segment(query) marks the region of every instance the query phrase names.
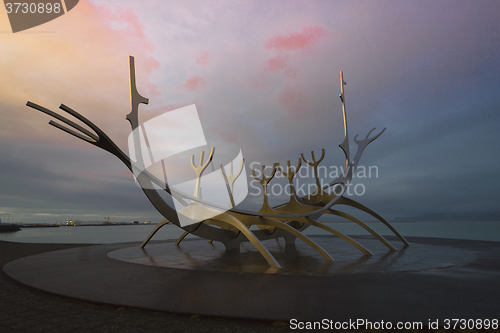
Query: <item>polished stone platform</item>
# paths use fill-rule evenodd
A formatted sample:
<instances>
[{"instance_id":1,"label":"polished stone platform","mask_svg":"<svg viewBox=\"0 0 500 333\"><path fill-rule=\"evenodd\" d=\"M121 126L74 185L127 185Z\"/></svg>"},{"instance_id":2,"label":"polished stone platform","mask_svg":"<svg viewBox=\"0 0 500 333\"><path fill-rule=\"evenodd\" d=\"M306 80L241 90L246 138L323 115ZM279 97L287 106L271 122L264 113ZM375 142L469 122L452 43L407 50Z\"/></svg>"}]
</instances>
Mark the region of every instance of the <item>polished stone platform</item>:
<instances>
[{"instance_id":1,"label":"polished stone platform","mask_svg":"<svg viewBox=\"0 0 500 333\"><path fill-rule=\"evenodd\" d=\"M295 247L285 249L285 243L283 239L262 242L281 265L281 269L271 268L257 250L249 243L243 243L239 253L225 253L224 246L220 243L210 243L205 240L197 239L184 240L177 248L170 243L163 243L151 244L142 249L137 246L127 247L107 253L110 258L136 264L183 269L226 272L251 273L296 274L308 275L317 274L324 275L387 272L415 271L429 269L449 267L472 260L472 255L467 251L432 245L416 243L409 247L405 247L400 241L392 241L398 251L391 251L379 241L369 236L359 237L355 239L372 252L372 256L364 255L350 244L336 237L326 236L312 236L313 240L334 257L335 262L327 261L316 251L298 239Z\"/></svg>"},{"instance_id":2,"label":"polished stone platform","mask_svg":"<svg viewBox=\"0 0 500 333\"><path fill-rule=\"evenodd\" d=\"M222 248L216 244L212 246L203 240L186 240L178 250L172 242L153 242L143 251L138 248L139 243L129 243L89 246L45 253L15 260L4 266L4 272L21 283L56 294L97 302L171 312L231 317L288 320L295 318L303 320L320 320L324 318L339 320L357 319L403 321L454 318L495 318L500 312L498 279L500 275L500 242L492 242L410 237L411 246L405 248L393 237L387 237L400 251L390 251L367 235L355 238L375 254L369 258L337 238L326 236L311 237L330 253L337 261L329 263L303 243L298 242L296 248L283 251L284 243L269 242L265 244L283 267L278 270L271 270L257 252L248 246L238 254L223 255Z\"/></svg>"}]
</instances>

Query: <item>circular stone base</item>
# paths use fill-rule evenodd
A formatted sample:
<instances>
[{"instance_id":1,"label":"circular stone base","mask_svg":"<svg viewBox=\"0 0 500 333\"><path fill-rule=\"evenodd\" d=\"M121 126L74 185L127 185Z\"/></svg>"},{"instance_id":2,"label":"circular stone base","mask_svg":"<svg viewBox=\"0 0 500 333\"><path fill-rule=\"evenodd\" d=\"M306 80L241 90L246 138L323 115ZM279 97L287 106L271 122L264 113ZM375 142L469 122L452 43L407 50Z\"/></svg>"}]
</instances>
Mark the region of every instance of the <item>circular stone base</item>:
<instances>
[{"instance_id":1,"label":"circular stone base","mask_svg":"<svg viewBox=\"0 0 500 333\"><path fill-rule=\"evenodd\" d=\"M354 238L374 255L365 255L348 243L336 237L326 236L312 236L311 238L331 255L335 261L327 261L315 250L300 240L296 240L296 246L287 246L282 238L278 241L274 239L262 242L283 268L279 269L270 267L264 258L251 243L243 243L239 251L226 252L223 244L217 242L211 243L205 240L197 239L184 240L179 246L173 246L172 242L149 244L143 249L137 246L129 247L109 252L107 257L130 263L153 266L193 270L250 273L303 274L324 274L328 275L362 273L417 271L422 270L449 267L472 260L472 256L466 251L425 244L414 244L406 247L398 240L392 239L391 243L399 250L392 251L378 240L367 235Z\"/></svg>"},{"instance_id":2,"label":"circular stone base","mask_svg":"<svg viewBox=\"0 0 500 333\"><path fill-rule=\"evenodd\" d=\"M305 244L298 241L296 247L283 252L284 242L269 241L265 244L283 268L272 273L267 263L257 251L246 244L239 254L223 254L220 246L197 240L182 242L180 248L176 248L174 242L151 242L143 253L139 248L140 242L77 247L25 257L10 262L3 267L5 273L23 284L52 293L95 302L178 313L287 321L291 319L348 321L360 318L372 321L421 321L426 325L429 320L452 318L497 318L500 311L498 280L500 273L500 242L491 242L433 238L408 237L411 246L404 248L395 237L386 237L399 251L391 251L372 237L354 237L372 252L373 256L364 256L351 246L333 236L311 236L312 240L324 247L337 261L329 262Z\"/></svg>"}]
</instances>

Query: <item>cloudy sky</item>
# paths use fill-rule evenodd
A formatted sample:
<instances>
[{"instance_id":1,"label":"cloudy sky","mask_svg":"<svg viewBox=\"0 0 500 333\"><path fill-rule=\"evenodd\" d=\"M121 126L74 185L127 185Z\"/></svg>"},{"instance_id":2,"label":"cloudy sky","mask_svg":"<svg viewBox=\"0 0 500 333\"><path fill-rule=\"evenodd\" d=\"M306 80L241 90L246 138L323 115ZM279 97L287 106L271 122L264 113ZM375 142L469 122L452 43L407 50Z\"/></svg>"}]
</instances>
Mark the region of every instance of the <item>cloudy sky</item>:
<instances>
[{"instance_id":1,"label":"cloudy sky","mask_svg":"<svg viewBox=\"0 0 500 333\"><path fill-rule=\"evenodd\" d=\"M87 117L102 129L126 152L130 126L124 117L129 111L128 55L135 56L138 91L151 102L140 109L140 120L145 121L169 111L192 104L196 105L208 144L217 147L215 163L227 163L240 149L245 157L248 175L250 164L296 163L301 151L309 158L311 149L319 156L323 147L326 151L324 166L341 166L345 163L339 145L343 138L343 123L340 99L339 70L344 71L351 153L355 154L354 134L364 137L373 127L388 129L366 149L360 164L378 167L378 174L368 179L354 179L366 190L357 200L389 218L430 213L497 211L500 197L499 149L500 131L500 1L179 1L81 0L74 9L57 19L26 31L12 34L5 10L0 12L0 218L27 223L64 221L68 219L101 220L108 215L113 220L162 220L123 164L114 157L47 124L49 117L25 106L28 100L56 111L62 102Z\"/></svg>"}]
</instances>

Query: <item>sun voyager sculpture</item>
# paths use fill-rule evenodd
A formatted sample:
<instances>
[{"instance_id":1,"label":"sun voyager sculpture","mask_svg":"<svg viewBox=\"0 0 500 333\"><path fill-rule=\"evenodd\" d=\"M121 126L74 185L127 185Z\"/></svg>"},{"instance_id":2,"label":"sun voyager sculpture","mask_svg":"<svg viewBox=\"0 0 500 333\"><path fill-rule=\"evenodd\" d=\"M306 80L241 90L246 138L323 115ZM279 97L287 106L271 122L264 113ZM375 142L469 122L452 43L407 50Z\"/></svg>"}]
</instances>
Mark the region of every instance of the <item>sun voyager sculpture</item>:
<instances>
[{"instance_id":1,"label":"sun voyager sculpture","mask_svg":"<svg viewBox=\"0 0 500 333\"><path fill-rule=\"evenodd\" d=\"M328 261L334 261L331 255L302 232L310 226L322 229L344 240L366 255L373 255L370 251L355 240L318 220L325 214L342 217L359 225L370 233L391 251L397 250L391 243L359 219L335 208L345 204L369 214L388 227L406 247L410 245L383 217L356 201L344 196L356 170L362 154L366 147L384 132L385 128L379 133L370 137L375 128L370 131L363 140L358 140L357 135L353 138L358 148L353 158L350 153L344 90L345 82L340 71L341 98L344 124L344 141L339 145L345 155L346 161L345 172L325 186L321 186L318 171L318 166L326 156L323 148L321 158L316 159L313 152L309 161L302 153L293 169L289 160L286 168L275 163L270 174L266 175L264 165L260 177L251 169L254 177L262 187L263 201L261 209L257 211L249 211L236 208L233 196L233 185L242 172L244 163L242 159L239 170L233 175L231 163L230 172L225 172L220 165L220 173L226 184L230 201L229 207L204 200L201 195L203 173L212 161L215 150L212 146L207 161L203 162L204 152L201 151L198 166L195 166L194 154L191 158L191 166L196 174L196 183L193 196L175 188L148 171L145 166L143 156L144 152L138 117L139 104L148 104L149 100L139 94L136 87L134 58L129 56L131 111L125 118L131 123L135 160L126 154L98 127L82 115L61 103L60 109L87 125L92 132L55 112L28 101L26 105L44 113L66 124L69 128L50 119L49 124L110 153L122 161L133 174L149 200L164 218L140 246L144 248L157 231L167 223L172 223L186 231L176 243L177 246L187 234L192 234L211 241L223 242L226 251L239 250L241 242L251 242L272 268L281 268L279 263L261 242L266 240L284 238L287 246L293 246L297 238L309 245ZM268 186L278 171L289 180L290 191L289 202L275 207L270 206L268 200ZM303 165L302 161L313 168L316 184L315 192L299 198L294 189L294 178ZM174 208L160 195L160 191L165 191L176 203ZM179 216L188 217L193 222L186 225L181 223ZM327 188L335 186L334 194L328 193ZM257 231L249 228L253 226L258 226Z\"/></svg>"}]
</instances>

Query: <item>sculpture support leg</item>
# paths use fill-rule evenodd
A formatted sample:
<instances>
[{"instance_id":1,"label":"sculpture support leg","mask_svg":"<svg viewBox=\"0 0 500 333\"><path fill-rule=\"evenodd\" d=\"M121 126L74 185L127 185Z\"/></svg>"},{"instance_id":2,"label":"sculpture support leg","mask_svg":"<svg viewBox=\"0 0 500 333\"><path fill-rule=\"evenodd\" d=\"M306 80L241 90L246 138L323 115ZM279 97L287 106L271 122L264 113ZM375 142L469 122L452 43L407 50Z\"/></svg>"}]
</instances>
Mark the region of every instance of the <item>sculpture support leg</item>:
<instances>
[{"instance_id":1,"label":"sculpture support leg","mask_svg":"<svg viewBox=\"0 0 500 333\"><path fill-rule=\"evenodd\" d=\"M252 232L248 227L235 217L231 215L227 214L220 214L216 219L212 219L219 221L227 223L236 228L242 233L246 236L246 237L257 249L264 257L271 267L282 268L277 261L255 236ZM238 250L240 245L238 241Z\"/></svg>"},{"instance_id":2,"label":"sculpture support leg","mask_svg":"<svg viewBox=\"0 0 500 333\"><path fill-rule=\"evenodd\" d=\"M186 232L183 233L176 242L175 245L178 246L179 246L180 242L190 233L186 231Z\"/></svg>"},{"instance_id":3,"label":"sculpture support leg","mask_svg":"<svg viewBox=\"0 0 500 333\"><path fill-rule=\"evenodd\" d=\"M331 214L343 217L359 225L369 232L374 236L392 251L397 251L397 249L384 238L372 229L365 224L365 223L346 213L339 211L331 209L328 210L332 213Z\"/></svg>"},{"instance_id":4,"label":"sculpture support leg","mask_svg":"<svg viewBox=\"0 0 500 333\"><path fill-rule=\"evenodd\" d=\"M372 210L363 205L358 202L348 198L344 197L343 197L339 200L338 204L343 204L356 208L365 212L371 215L376 218L383 223L402 241L405 246L409 246L410 245L404 237L398 233L396 229L388 222L381 216Z\"/></svg>"},{"instance_id":5,"label":"sculpture support leg","mask_svg":"<svg viewBox=\"0 0 500 333\"><path fill-rule=\"evenodd\" d=\"M146 245L150 240L156 233L160 228L169 223L170 222L166 219L163 219L155 228L144 241L140 246L140 248L144 248Z\"/></svg>"},{"instance_id":6,"label":"sculpture support leg","mask_svg":"<svg viewBox=\"0 0 500 333\"><path fill-rule=\"evenodd\" d=\"M300 239L320 253L327 261L335 261L323 248L303 234L297 230L291 227L286 224L276 220L268 218L260 217L258 223L260 224L272 226L283 229L288 232Z\"/></svg>"},{"instance_id":7,"label":"sculpture support leg","mask_svg":"<svg viewBox=\"0 0 500 333\"><path fill-rule=\"evenodd\" d=\"M295 241L297 237L296 236L292 234L287 234L289 235L284 236L285 240L285 250L289 248L291 248L295 247Z\"/></svg>"},{"instance_id":8,"label":"sculpture support leg","mask_svg":"<svg viewBox=\"0 0 500 333\"><path fill-rule=\"evenodd\" d=\"M366 255L372 256L373 255L370 251L354 240L346 235L317 221L307 218L308 219L304 219L304 223L307 223L313 226L320 228L329 232L348 242L348 243L352 245L362 252L365 256Z\"/></svg>"}]
</instances>

